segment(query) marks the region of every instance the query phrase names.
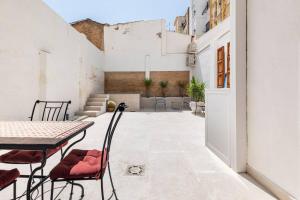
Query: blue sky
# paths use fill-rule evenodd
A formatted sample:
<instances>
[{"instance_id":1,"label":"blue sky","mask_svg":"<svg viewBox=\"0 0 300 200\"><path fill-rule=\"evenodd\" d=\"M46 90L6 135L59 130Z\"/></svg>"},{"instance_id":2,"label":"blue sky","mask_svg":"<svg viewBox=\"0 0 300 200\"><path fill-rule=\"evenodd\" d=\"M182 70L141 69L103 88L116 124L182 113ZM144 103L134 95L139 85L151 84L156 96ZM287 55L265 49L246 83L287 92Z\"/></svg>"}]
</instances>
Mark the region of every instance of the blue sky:
<instances>
[{"instance_id":1,"label":"blue sky","mask_svg":"<svg viewBox=\"0 0 300 200\"><path fill-rule=\"evenodd\" d=\"M104 23L108 23L112 24L133 21L141 20L160 19L162 18L167 20L167 27L169 27L169 22L172 26L176 16L184 14L189 5L189 0L44 0L47 4L68 22L76 21L81 19L90 18L97 21Z\"/></svg>"}]
</instances>

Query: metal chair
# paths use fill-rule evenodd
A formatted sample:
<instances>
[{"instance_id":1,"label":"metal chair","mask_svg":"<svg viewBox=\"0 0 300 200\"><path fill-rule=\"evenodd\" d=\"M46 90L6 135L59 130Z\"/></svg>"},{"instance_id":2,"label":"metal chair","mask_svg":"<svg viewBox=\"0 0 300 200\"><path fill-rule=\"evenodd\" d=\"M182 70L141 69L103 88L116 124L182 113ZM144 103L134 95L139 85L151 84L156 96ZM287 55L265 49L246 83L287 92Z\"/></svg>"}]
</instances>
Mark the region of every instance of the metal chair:
<instances>
[{"instance_id":1,"label":"metal chair","mask_svg":"<svg viewBox=\"0 0 300 200\"><path fill-rule=\"evenodd\" d=\"M187 108L191 108L190 107L191 98L189 97L183 97L182 102L183 100L183 109Z\"/></svg>"},{"instance_id":2,"label":"metal chair","mask_svg":"<svg viewBox=\"0 0 300 200\"><path fill-rule=\"evenodd\" d=\"M104 195L103 180L106 168L108 168L108 171L112 189L112 193L111 197L114 196L116 200L118 199L112 178L109 159L110 155L110 151L113 137L118 123L123 113L127 107L125 103L121 103L117 108L114 113L111 120L106 133L103 145L101 150L81 150L77 149L73 150L50 172L51 186L51 195L50 199L53 200L54 194L54 182L66 182L71 184L70 200L72 198L74 185L81 187L81 198L85 197L84 196L84 188L79 184L75 181L100 180L101 182L101 196L102 200L104 200ZM54 198L56 199L61 192Z\"/></svg>"},{"instance_id":3,"label":"metal chair","mask_svg":"<svg viewBox=\"0 0 300 200\"><path fill-rule=\"evenodd\" d=\"M0 191L4 190L5 189L11 185L13 185L13 199L15 200L17 199L16 190L16 180L20 175L19 171L16 169L12 169L14 170L0 170Z\"/></svg>"},{"instance_id":4,"label":"metal chair","mask_svg":"<svg viewBox=\"0 0 300 200\"><path fill-rule=\"evenodd\" d=\"M155 97L155 111L157 111L157 106L159 105L163 105L164 109L167 110L167 106L166 99L162 97Z\"/></svg>"},{"instance_id":5,"label":"metal chair","mask_svg":"<svg viewBox=\"0 0 300 200\"><path fill-rule=\"evenodd\" d=\"M29 118L32 121L38 120L39 121L65 121L67 118L67 112L71 101L43 101L37 100L34 105L31 115ZM0 156L0 162L10 164L30 164L30 171L32 174L32 165L34 164L41 163L43 158L43 152L39 151L29 151L13 150L9 152ZM49 149L47 152L47 159L59 151L61 151L62 155L62 148L65 144L60 147L55 149ZM44 188L42 183L41 188L41 194L42 200L44 199L43 192L44 194ZM35 176L35 178L44 178L44 173L42 169L40 177ZM22 178L29 178L29 175L21 175ZM37 115L38 107L39 105L41 109Z\"/></svg>"},{"instance_id":6,"label":"metal chair","mask_svg":"<svg viewBox=\"0 0 300 200\"><path fill-rule=\"evenodd\" d=\"M28 118L32 121L36 120L35 119L37 106L40 105L40 108L42 108L42 114L41 119L38 115L38 121L63 121L67 120L67 113L69 106L71 103L71 101L43 101L37 100L34 105L31 116Z\"/></svg>"}]
</instances>

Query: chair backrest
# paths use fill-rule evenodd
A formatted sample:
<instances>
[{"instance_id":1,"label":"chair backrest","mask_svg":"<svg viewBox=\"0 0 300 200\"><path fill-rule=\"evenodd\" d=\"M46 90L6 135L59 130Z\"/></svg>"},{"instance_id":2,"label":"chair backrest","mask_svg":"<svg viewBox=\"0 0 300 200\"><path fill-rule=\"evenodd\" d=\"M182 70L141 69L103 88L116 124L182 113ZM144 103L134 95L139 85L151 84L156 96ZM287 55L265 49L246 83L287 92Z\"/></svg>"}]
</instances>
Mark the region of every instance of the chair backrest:
<instances>
[{"instance_id":1,"label":"chair backrest","mask_svg":"<svg viewBox=\"0 0 300 200\"><path fill-rule=\"evenodd\" d=\"M155 97L155 101L157 104L160 103L166 103L166 98L162 97Z\"/></svg>"},{"instance_id":2,"label":"chair backrest","mask_svg":"<svg viewBox=\"0 0 300 200\"><path fill-rule=\"evenodd\" d=\"M37 120L40 121L65 121L67 118L67 113L69 106L71 103L71 101L43 101L37 100L34 105L31 116L29 117L31 121Z\"/></svg>"},{"instance_id":3,"label":"chair backrest","mask_svg":"<svg viewBox=\"0 0 300 200\"><path fill-rule=\"evenodd\" d=\"M183 97L183 102L185 103L189 103L191 101L191 97Z\"/></svg>"},{"instance_id":4,"label":"chair backrest","mask_svg":"<svg viewBox=\"0 0 300 200\"><path fill-rule=\"evenodd\" d=\"M123 115L123 113L126 109L127 107L125 103L120 103L116 109L112 117L110 122L105 136L103 145L102 150L102 154L101 165L99 166L103 166L103 164L108 162L109 160L109 155L111 147L112 140L114 135L114 133L122 115ZM102 177L104 173L104 171L102 170L100 170L100 177Z\"/></svg>"}]
</instances>

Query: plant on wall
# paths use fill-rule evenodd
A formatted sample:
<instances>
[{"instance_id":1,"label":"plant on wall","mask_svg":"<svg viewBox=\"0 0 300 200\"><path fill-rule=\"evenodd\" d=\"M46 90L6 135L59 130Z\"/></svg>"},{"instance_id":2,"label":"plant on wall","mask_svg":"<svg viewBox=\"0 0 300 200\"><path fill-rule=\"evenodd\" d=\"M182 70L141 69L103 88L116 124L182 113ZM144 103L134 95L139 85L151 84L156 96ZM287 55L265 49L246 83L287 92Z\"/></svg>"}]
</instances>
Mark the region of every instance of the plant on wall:
<instances>
[{"instance_id":1,"label":"plant on wall","mask_svg":"<svg viewBox=\"0 0 300 200\"><path fill-rule=\"evenodd\" d=\"M166 89L168 86L168 81L160 81L159 85L160 85L162 96L165 97L166 95Z\"/></svg>"},{"instance_id":2,"label":"plant on wall","mask_svg":"<svg viewBox=\"0 0 300 200\"><path fill-rule=\"evenodd\" d=\"M189 85L187 90L188 94L192 99L192 101L199 102L199 101L204 102L205 100L205 90L206 86L204 82L200 82L193 77Z\"/></svg>"},{"instance_id":3,"label":"plant on wall","mask_svg":"<svg viewBox=\"0 0 300 200\"><path fill-rule=\"evenodd\" d=\"M178 81L177 83L179 90L179 94L182 98L183 96L184 98L186 89L187 83L188 82L183 81Z\"/></svg>"},{"instance_id":4,"label":"plant on wall","mask_svg":"<svg viewBox=\"0 0 300 200\"><path fill-rule=\"evenodd\" d=\"M151 78L145 78L144 81L144 85L146 89L146 97L150 97L150 87L151 87L153 82Z\"/></svg>"}]
</instances>

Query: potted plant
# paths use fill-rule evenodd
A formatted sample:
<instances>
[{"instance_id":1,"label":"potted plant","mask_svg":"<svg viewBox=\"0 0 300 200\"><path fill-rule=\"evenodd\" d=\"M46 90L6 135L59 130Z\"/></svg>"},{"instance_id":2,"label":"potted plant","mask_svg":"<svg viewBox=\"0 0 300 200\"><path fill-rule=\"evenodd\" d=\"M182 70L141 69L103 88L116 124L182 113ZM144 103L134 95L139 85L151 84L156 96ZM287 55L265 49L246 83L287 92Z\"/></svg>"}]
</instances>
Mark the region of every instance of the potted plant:
<instances>
[{"instance_id":1,"label":"potted plant","mask_svg":"<svg viewBox=\"0 0 300 200\"><path fill-rule=\"evenodd\" d=\"M186 96L185 95L186 88L187 82L183 81L178 81L177 83L179 90L179 95L182 97Z\"/></svg>"},{"instance_id":2,"label":"potted plant","mask_svg":"<svg viewBox=\"0 0 300 200\"><path fill-rule=\"evenodd\" d=\"M165 97L166 95L166 89L168 85L168 81L160 81L159 85L160 85L162 96Z\"/></svg>"},{"instance_id":3,"label":"potted plant","mask_svg":"<svg viewBox=\"0 0 300 200\"><path fill-rule=\"evenodd\" d=\"M114 112L116 108L116 103L115 102L110 100L109 102L108 100L107 107L107 111L110 112Z\"/></svg>"},{"instance_id":4,"label":"potted plant","mask_svg":"<svg viewBox=\"0 0 300 200\"><path fill-rule=\"evenodd\" d=\"M146 97L149 98L151 96L150 91L150 87L151 87L153 82L151 78L145 78L144 81L144 85L146 89Z\"/></svg>"},{"instance_id":5,"label":"potted plant","mask_svg":"<svg viewBox=\"0 0 300 200\"><path fill-rule=\"evenodd\" d=\"M193 112L195 112L199 109L201 109L204 105L205 107L205 90L206 86L204 82L200 82L195 79L195 77L193 77L188 87L188 91L187 89L188 94L191 98L190 107L191 108Z\"/></svg>"}]
</instances>

